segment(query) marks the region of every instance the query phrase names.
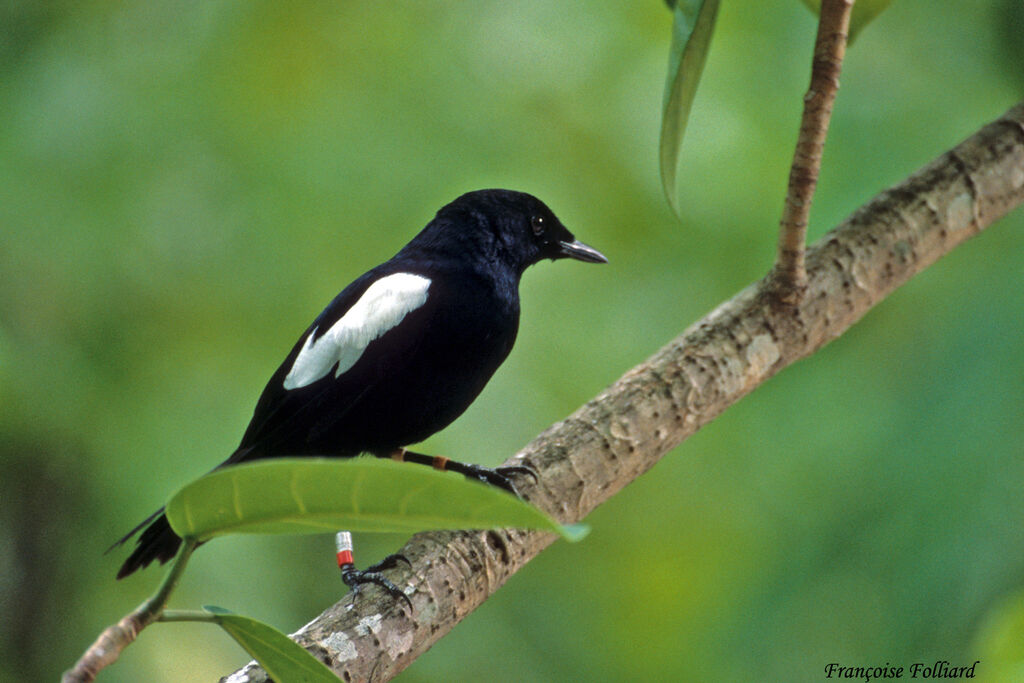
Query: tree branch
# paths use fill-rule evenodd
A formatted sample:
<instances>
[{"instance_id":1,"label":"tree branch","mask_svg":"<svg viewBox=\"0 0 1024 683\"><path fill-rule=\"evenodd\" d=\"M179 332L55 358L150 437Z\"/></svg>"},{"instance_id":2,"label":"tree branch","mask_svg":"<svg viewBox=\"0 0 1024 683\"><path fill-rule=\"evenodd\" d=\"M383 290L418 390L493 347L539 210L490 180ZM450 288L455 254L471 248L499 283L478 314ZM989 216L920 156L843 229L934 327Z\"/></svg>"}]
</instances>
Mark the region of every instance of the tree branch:
<instances>
[{"instance_id":1,"label":"tree branch","mask_svg":"<svg viewBox=\"0 0 1024 683\"><path fill-rule=\"evenodd\" d=\"M154 595L149 598L115 624L106 628L76 663L74 667L63 674L61 683L89 683L94 680L99 672L116 661L122 650L133 642L141 631L155 621L160 619L170 595L176 587L192 553L198 544L192 539L186 539L181 549Z\"/></svg>"},{"instance_id":2,"label":"tree branch","mask_svg":"<svg viewBox=\"0 0 1024 683\"><path fill-rule=\"evenodd\" d=\"M789 175L788 188L782 216L774 276L776 295L782 303L797 304L806 292L807 278L805 263L806 235L810 209L816 187L835 97L839 87L839 78L846 48L851 16L854 0L822 0L819 15L819 23L813 56L810 86L804 97L803 115Z\"/></svg>"},{"instance_id":3,"label":"tree branch","mask_svg":"<svg viewBox=\"0 0 1024 683\"><path fill-rule=\"evenodd\" d=\"M768 277L751 285L703 318L566 419L545 431L506 464L529 464L541 474L538 482L518 481L528 499L563 522L577 521L651 467L666 453L774 374L838 337L897 287L1024 201L1024 101L979 132L891 189L884 191L816 243L807 253L807 295L796 305L777 306ZM365 590L353 606L348 598L330 608L294 635L298 641L331 666L345 681L388 680L410 664L555 539L554 535L513 529L496 531L434 532L415 535L401 551L413 564L389 573L398 586L411 585L412 615L379 591ZM233 683L268 680L262 670L253 663L226 679Z\"/></svg>"}]
</instances>

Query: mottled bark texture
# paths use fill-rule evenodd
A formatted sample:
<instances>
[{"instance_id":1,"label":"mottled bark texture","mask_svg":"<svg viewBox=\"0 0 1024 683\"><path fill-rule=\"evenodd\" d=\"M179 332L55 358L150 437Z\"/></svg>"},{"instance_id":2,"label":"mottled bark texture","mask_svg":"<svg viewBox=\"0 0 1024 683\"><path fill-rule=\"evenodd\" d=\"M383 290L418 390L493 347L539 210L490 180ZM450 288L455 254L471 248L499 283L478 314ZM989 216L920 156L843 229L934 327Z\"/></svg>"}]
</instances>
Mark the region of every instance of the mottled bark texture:
<instances>
[{"instance_id":1,"label":"mottled bark texture","mask_svg":"<svg viewBox=\"0 0 1024 683\"><path fill-rule=\"evenodd\" d=\"M798 306L774 304L766 280L756 282L719 307L563 421L545 431L506 464L529 464L540 473L540 482L518 481L528 499L566 523L580 519L639 475L651 468L664 454L774 374L838 337L879 301L937 259L1024 201L1024 102L900 184L881 193L807 251L808 289ZM518 530L427 533L416 535L401 551L413 564L390 572L391 579L406 589L415 609L412 613L371 587L351 606L349 596L302 629L295 637L348 681L387 681L411 663L554 539L554 535ZM267 680L264 672L252 664L226 679L233 682Z\"/></svg>"}]
</instances>

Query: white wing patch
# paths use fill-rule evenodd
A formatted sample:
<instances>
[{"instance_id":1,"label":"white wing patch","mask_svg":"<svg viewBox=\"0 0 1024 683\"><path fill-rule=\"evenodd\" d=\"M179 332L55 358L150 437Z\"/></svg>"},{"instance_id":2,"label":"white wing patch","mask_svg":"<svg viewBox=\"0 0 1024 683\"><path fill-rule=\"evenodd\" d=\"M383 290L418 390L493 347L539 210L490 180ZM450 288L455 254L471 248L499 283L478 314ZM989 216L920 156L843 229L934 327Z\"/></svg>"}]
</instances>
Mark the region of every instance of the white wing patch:
<instances>
[{"instance_id":1,"label":"white wing patch","mask_svg":"<svg viewBox=\"0 0 1024 683\"><path fill-rule=\"evenodd\" d=\"M336 378L354 366L370 343L400 323L407 314L423 305L427 298L430 279L415 274L397 273L382 278L373 283L347 312L322 335L313 342L316 329L311 331L283 383L286 391L304 387L326 376L337 363Z\"/></svg>"}]
</instances>

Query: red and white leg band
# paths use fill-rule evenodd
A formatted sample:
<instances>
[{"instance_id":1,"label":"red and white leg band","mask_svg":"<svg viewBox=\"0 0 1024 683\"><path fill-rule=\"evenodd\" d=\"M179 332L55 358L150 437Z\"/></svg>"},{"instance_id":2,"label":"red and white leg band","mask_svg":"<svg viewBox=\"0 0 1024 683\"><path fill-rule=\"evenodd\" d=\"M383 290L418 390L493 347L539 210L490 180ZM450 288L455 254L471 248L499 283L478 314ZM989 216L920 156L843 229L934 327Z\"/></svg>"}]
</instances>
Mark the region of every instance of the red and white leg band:
<instances>
[{"instance_id":1,"label":"red and white leg band","mask_svg":"<svg viewBox=\"0 0 1024 683\"><path fill-rule=\"evenodd\" d=\"M336 533L336 545L338 566L341 567L347 564L354 564L353 551L353 547L351 533L347 531L340 531Z\"/></svg>"}]
</instances>

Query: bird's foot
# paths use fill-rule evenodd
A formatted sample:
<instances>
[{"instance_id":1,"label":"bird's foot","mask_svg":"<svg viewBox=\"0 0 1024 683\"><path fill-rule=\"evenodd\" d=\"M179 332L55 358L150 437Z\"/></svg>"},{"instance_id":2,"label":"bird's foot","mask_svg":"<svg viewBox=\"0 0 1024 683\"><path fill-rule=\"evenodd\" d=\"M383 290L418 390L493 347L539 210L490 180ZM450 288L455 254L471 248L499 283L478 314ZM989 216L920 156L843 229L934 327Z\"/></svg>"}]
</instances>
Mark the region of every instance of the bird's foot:
<instances>
[{"instance_id":1,"label":"bird's foot","mask_svg":"<svg viewBox=\"0 0 1024 683\"><path fill-rule=\"evenodd\" d=\"M387 457L399 461L406 461L429 466L442 471L452 471L473 479L498 487L510 492L519 498L523 498L511 478L516 475L529 475L536 483L539 479L538 473L534 468L524 465L505 466L491 469L480 465L463 463L441 456L430 456L400 448L380 457Z\"/></svg>"},{"instance_id":2,"label":"bird's foot","mask_svg":"<svg viewBox=\"0 0 1024 683\"><path fill-rule=\"evenodd\" d=\"M494 469L472 464L463 464L464 469L461 473L468 477L474 478L482 482L507 490L519 498L523 498L514 483L512 477L516 475L527 475L533 478L534 482L538 481L538 474L532 467L520 465L499 467Z\"/></svg>"},{"instance_id":3,"label":"bird's foot","mask_svg":"<svg viewBox=\"0 0 1024 683\"><path fill-rule=\"evenodd\" d=\"M412 565L410 560L405 555L398 553L389 555L379 562L367 568L365 571L370 572L379 572L397 567L401 563L405 563L410 569Z\"/></svg>"},{"instance_id":4,"label":"bird's foot","mask_svg":"<svg viewBox=\"0 0 1024 683\"><path fill-rule=\"evenodd\" d=\"M411 611L412 603L408 596L395 584L380 572L384 570L394 568L400 560L412 565L403 555L390 555L379 563L364 570L357 570L353 563L346 563L340 566L342 580L352 591L354 595L358 595L361 586L368 584L373 584L382 588L395 598L403 600Z\"/></svg>"},{"instance_id":5,"label":"bird's foot","mask_svg":"<svg viewBox=\"0 0 1024 683\"><path fill-rule=\"evenodd\" d=\"M366 584L375 584L387 591L392 597L403 599L412 612L412 604L407 595L380 572L396 567L399 562L404 562L411 567L411 562L402 554L393 554L385 557L382 561L363 570L357 570L354 565L353 548L351 533L347 531L340 531L336 535L337 560L343 582L352 590L354 597L358 594L360 587Z\"/></svg>"}]
</instances>

